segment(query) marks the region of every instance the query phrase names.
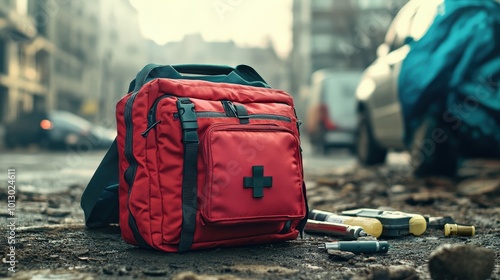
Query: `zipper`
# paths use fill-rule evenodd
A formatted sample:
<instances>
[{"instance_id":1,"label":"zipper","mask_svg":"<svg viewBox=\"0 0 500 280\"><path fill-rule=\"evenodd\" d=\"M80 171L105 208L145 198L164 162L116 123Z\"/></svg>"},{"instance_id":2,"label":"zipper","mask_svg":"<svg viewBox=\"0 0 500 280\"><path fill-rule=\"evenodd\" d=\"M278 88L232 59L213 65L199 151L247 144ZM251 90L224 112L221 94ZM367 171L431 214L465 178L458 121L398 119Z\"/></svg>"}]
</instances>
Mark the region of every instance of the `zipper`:
<instances>
[{"instance_id":1,"label":"zipper","mask_svg":"<svg viewBox=\"0 0 500 280\"><path fill-rule=\"evenodd\" d=\"M196 116L200 118L222 118L229 117L225 114L227 113L208 111L202 111L200 112L195 112ZM179 115L178 113L174 113L174 119L179 119Z\"/></svg>"},{"instance_id":2,"label":"zipper","mask_svg":"<svg viewBox=\"0 0 500 280\"><path fill-rule=\"evenodd\" d=\"M134 92L127 101L125 105L124 114L124 118L126 130L125 141L124 154L126 159L130 166L125 170L124 175L125 179L129 185L128 193L130 194L131 188L132 190L132 185L134 180L137 167L137 161L136 161L132 151L133 147L133 125L131 116L132 114L132 107L138 92Z\"/></svg>"},{"instance_id":3,"label":"zipper","mask_svg":"<svg viewBox=\"0 0 500 280\"><path fill-rule=\"evenodd\" d=\"M258 119L275 120L289 122L291 122L291 118L284 116L280 115L268 114L250 114L248 117L252 119ZM204 111L200 112L196 112L196 116L202 118L213 118L228 117L226 113L207 111ZM174 119L178 119L179 118L178 113L174 113Z\"/></svg>"},{"instance_id":4,"label":"zipper","mask_svg":"<svg viewBox=\"0 0 500 280\"><path fill-rule=\"evenodd\" d=\"M196 116L200 118L211 118L234 117L238 117L237 111L234 105L231 101L223 100L221 102L225 112L226 113L209 111L196 112ZM140 134L144 137L147 137L149 131L159 124L162 120L156 120L156 114L159 103L162 99L166 98L175 97L172 95L168 94L162 96L155 100L148 113L147 120L148 118L148 128ZM249 114L248 118L255 119L262 119L283 121L287 122L291 122L291 118L284 116L280 115L268 114ZM174 113L174 119L178 119L179 117L178 113Z\"/></svg>"},{"instance_id":5,"label":"zipper","mask_svg":"<svg viewBox=\"0 0 500 280\"><path fill-rule=\"evenodd\" d=\"M133 104L138 93L138 91L134 91L126 102L124 110L124 118L126 131L124 147L124 154L126 159L129 164L123 175L125 180L129 186L128 190L127 205L126 205L128 212L128 225L132 233L135 240L141 248L147 248L151 249L151 247L144 239L140 233L138 229L137 225L130 209L129 204L130 196L137 170L137 166L138 164L133 154L133 129L132 114Z\"/></svg>"},{"instance_id":6,"label":"zipper","mask_svg":"<svg viewBox=\"0 0 500 280\"><path fill-rule=\"evenodd\" d=\"M268 114L249 114L249 118L252 119L261 119L276 120L288 122L291 122L291 118L284 116L280 115Z\"/></svg>"},{"instance_id":7,"label":"zipper","mask_svg":"<svg viewBox=\"0 0 500 280\"><path fill-rule=\"evenodd\" d=\"M173 97L173 95L167 94L169 95L164 95L156 99L152 106L151 107L148 113L147 120L148 118L148 128L140 134L144 137L147 137L148 133L152 129L162 121L160 120L156 121L156 113L158 105L161 100L166 98Z\"/></svg>"}]
</instances>

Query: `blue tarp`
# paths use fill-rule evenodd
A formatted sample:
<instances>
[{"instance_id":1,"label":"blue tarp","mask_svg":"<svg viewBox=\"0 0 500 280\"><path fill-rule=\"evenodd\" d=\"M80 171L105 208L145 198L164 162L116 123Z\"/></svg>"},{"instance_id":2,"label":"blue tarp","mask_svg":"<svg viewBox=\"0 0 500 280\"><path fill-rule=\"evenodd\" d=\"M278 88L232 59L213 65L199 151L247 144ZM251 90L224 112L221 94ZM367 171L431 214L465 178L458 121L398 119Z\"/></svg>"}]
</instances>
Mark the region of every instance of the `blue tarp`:
<instances>
[{"instance_id":1,"label":"blue tarp","mask_svg":"<svg viewBox=\"0 0 500 280\"><path fill-rule=\"evenodd\" d=\"M445 0L429 30L419 41L410 43L411 50L403 62L398 82L398 90L403 113L405 128L405 142L409 146L415 130L429 114L439 118L460 135L500 148L500 3L493 0Z\"/></svg>"}]
</instances>

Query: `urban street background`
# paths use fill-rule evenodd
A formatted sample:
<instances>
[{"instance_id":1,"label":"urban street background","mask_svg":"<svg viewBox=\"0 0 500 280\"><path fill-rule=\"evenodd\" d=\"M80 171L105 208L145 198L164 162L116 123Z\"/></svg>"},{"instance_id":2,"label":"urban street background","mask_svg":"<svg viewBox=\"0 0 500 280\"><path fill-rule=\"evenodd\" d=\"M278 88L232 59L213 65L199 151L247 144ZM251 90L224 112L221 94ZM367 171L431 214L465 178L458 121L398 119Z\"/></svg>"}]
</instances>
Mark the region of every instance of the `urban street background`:
<instances>
[{"instance_id":1,"label":"urban street background","mask_svg":"<svg viewBox=\"0 0 500 280\"><path fill-rule=\"evenodd\" d=\"M328 69L337 73L361 73L380 56L388 27L408 0L220 0L198 1L148 0L0 0L0 174L6 174L0 181L0 214L4 236L0 236L0 250L2 257L1 277L13 279L148 279L152 278L195 279L412 279L448 279L447 272L464 279L500 279L500 162L498 158L464 160L454 178L439 176L414 177L414 162L409 152L390 150L385 163L366 166L360 164L354 147L315 147L314 136L307 132L317 70ZM444 236L442 229L430 227L424 235L387 239L391 246L388 254L354 254L317 249L319 244L338 239L332 236L307 234L296 241L266 245L216 249L182 254L168 254L140 249L122 242L117 225L101 230L86 230L80 203L82 193L106 151L105 137L115 137L115 103L126 94L130 82L141 68L148 63L166 64L203 63L229 65L248 64L255 68L273 88L283 89L294 97L297 113L303 124L301 128L301 143L310 208L334 212L357 208L374 208L403 211L436 217L449 215L457 224L476 226L476 236ZM37 134L31 137L34 143L24 145L7 132L14 125L20 132L29 132L32 126L19 125L24 115L55 110L69 112L86 120L98 129L103 141L101 146L76 145L72 137L64 137L64 145L55 146L48 144ZM339 112L347 108L345 116L356 126L355 84L343 88L353 106L340 102ZM54 124L45 120L34 123L37 129L51 130ZM10 187L15 186L15 203L11 205ZM15 230L8 227L15 217ZM315 111L327 114L324 106ZM16 241L14 251L10 245L11 239ZM336 129L340 123L329 124Z\"/></svg>"}]
</instances>

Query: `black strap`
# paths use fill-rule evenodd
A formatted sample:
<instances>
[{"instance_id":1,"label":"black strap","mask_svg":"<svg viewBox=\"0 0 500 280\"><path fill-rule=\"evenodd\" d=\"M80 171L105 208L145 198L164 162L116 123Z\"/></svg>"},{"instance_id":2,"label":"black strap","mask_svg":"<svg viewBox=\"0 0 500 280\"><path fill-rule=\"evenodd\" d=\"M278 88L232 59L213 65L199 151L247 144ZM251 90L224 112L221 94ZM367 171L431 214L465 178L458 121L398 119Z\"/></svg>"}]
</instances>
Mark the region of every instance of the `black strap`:
<instances>
[{"instance_id":1,"label":"black strap","mask_svg":"<svg viewBox=\"0 0 500 280\"><path fill-rule=\"evenodd\" d=\"M197 199L197 170L199 138L197 131L198 125L194 105L188 98L179 98L177 102L178 111L183 133L184 153L182 191L182 220L180 240L178 251L183 252L189 251L193 241L196 221Z\"/></svg>"},{"instance_id":2,"label":"black strap","mask_svg":"<svg viewBox=\"0 0 500 280\"><path fill-rule=\"evenodd\" d=\"M306 190L306 186L304 181L302 187L302 188L304 199L305 206L306 210L306 214L304 218L299 222L298 228L300 235L301 238L303 238L303 234L306 223L307 223L309 210L308 204Z\"/></svg>"},{"instance_id":3,"label":"black strap","mask_svg":"<svg viewBox=\"0 0 500 280\"><path fill-rule=\"evenodd\" d=\"M118 223L118 154L116 138L111 145L83 193L81 200L81 206L84 212L86 226L90 228L97 228L106 226L111 223Z\"/></svg>"},{"instance_id":4,"label":"black strap","mask_svg":"<svg viewBox=\"0 0 500 280\"><path fill-rule=\"evenodd\" d=\"M234 105L234 108L235 106L237 116L240 122L240 124L248 124L249 122L249 117L248 112L244 106L242 105Z\"/></svg>"}]
</instances>

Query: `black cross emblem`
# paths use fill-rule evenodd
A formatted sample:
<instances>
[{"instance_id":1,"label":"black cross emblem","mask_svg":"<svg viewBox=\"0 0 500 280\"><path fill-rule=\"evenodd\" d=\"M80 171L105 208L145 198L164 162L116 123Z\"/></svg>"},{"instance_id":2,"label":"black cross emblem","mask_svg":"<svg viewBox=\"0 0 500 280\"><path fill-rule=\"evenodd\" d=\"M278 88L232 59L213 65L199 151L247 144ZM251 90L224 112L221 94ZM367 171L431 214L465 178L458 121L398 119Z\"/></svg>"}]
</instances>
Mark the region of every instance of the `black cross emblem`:
<instances>
[{"instance_id":1,"label":"black cross emblem","mask_svg":"<svg viewBox=\"0 0 500 280\"><path fill-rule=\"evenodd\" d=\"M255 198L259 198L263 197L263 188L266 187L268 188L272 186L272 177L264 177L263 172L264 174L264 167L262 166L253 166L252 169L252 177L244 177L244 187L247 188L253 188L253 197Z\"/></svg>"}]
</instances>

